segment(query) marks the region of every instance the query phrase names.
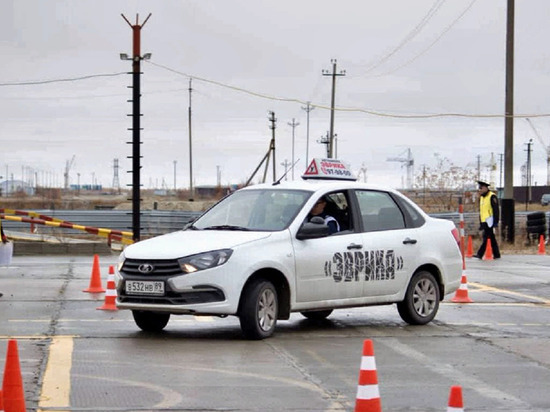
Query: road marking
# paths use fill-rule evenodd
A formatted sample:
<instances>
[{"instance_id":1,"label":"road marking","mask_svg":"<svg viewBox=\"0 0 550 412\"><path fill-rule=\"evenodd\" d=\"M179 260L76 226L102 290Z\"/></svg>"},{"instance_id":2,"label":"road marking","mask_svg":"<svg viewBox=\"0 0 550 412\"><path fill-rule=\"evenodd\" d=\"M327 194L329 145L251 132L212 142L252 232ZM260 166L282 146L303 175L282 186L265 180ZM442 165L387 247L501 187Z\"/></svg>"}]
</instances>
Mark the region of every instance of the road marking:
<instances>
[{"instance_id":1,"label":"road marking","mask_svg":"<svg viewBox=\"0 0 550 412\"><path fill-rule=\"evenodd\" d=\"M477 288L477 291L485 291L496 292L514 296L523 298L537 301L545 304L550 306L550 299L541 298L536 296L529 295L504 289L494 287L478 283L470 282L467 284Z\"/></svg>"},{"instance_id":2,"label":"road marking","mask_svg":"<svg viewBox=\"0 0 550 412\"><path fill-rule=\"evenodd\" d=\"M49 347L49 353L47 365L45 370L39 403L39 408L43 407L47 408L52 406L64 408L70 406L71 372L73 348L74 346L73 337L69 336L57 336L52 338L52 341Z\"/></svg>"},{"instance_id":3,"label":"road marking","mask_svg":"<svg viewBox=\"0 0 550 412\"><path fill-rule=\"evenodd\" d=\"M509 407L515 410L520 409L528 410L531 406L520 399L515 397L511 393L504 392L469 374L467 374L455 369L453 365L434 361L434 359L402 343L397 338L388 338L390 339L380 341L391 350L393 350L407 357L415 360L425 367L446 378L453 382L462 382L462 385L469 388L484 397L497 401L499 405L504 403Z\"/></svg>"}]
</instances>

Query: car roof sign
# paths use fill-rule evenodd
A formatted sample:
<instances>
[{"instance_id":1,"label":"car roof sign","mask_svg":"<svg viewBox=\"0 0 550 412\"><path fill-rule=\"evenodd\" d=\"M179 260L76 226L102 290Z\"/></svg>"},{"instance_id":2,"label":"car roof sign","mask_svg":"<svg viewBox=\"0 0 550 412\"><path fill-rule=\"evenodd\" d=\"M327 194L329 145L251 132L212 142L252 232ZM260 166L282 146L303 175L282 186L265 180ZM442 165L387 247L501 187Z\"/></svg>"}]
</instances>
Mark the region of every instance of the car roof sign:
<instances>
[{"instance_id":1,"label":"car roof sign","mask_svg":"<svg viewBox=\"0 0 550 412\"><path fill-rule=\"evenodd\" d=\"M343 162L336 159L330 159L314 158L311 162L302 176L303 179L315 179L338 180L348 180L355 181L356 179Z\"/></svg>"}]
</instances>

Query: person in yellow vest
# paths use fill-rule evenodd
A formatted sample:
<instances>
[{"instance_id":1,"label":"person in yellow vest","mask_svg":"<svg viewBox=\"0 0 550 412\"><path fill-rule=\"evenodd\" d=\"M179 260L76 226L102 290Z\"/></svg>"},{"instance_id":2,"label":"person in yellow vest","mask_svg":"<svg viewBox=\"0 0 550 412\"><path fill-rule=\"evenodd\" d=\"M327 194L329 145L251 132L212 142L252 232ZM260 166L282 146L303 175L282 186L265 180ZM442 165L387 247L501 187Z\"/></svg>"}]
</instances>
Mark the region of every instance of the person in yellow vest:
<instances>
[{"instance_id":1,"label":"person in yellow vest","mask_svg":"<svg viewBox=\"0 0 550 412\"><path fill-rule=\"evenodd\" d=\"M478 181L479 189L479 196L480 230L483 230L483 241L475 257L482 259L485 253L487 246L487 242L490 241L493 253L493 257L496 259L500 258L500 252L494 232L494 228L498 227L499 217L499 205L497 197L489 188L489 184L482 181Z\"/></svg>"}]
</instances>

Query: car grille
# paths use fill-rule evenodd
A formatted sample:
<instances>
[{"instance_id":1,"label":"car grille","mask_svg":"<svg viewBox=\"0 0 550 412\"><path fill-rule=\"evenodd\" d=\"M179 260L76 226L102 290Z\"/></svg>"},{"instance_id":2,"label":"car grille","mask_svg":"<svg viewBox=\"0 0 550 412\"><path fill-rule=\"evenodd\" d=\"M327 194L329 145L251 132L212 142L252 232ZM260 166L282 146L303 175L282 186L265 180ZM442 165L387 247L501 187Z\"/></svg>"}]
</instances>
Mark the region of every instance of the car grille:
<instances>
[{"instance_id":1,"label":"car grille","mask_svg":"<svg viewBox=\"0 0 550 412\"><path fill-rule=\"evenodd\" d=\"M191 292L179 293L169 291L164 297L126 295L123 291L119 294L118 298L120 302L127 303L150 304L169 305L183 305L207 303L218 302L225 300L224 292L216 288L212 288L209 290L199 290Z\"/></svg>"},{"instance_id":2,"label":"car grille","mask_svg":"<svg viewBox=\"0 0 550 412\"><path fill-rule=\"evenodd\" d=\"M171 276L180 275L183 273L177 260L155 260L133 259L126 259L122 268L121 271L128 275L145 276ZM150 273L141 273L138 268L145 264L151 265L153 269Z\"/></svg>"}]
</instances>

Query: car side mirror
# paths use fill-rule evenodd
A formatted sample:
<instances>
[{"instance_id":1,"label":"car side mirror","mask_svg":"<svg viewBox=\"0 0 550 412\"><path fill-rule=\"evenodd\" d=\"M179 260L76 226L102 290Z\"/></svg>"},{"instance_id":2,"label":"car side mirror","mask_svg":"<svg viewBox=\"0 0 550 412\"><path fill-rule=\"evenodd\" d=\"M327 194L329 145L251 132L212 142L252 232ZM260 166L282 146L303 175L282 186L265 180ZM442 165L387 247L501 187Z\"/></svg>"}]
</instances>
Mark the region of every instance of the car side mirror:
<instances>
[{"instance_id":1,"label":"car side mirror","mask_svg":"<svg viewBox=\"0 0 550 412\"><path fill-rule=\"evenodd\" d=\"M313 239L325 237L329 235L329 227L325 223L323 218L315 216L308 222L304 222L301 226L297 233L296 238L300 240Z\"/></svg>"}]
</instances>

